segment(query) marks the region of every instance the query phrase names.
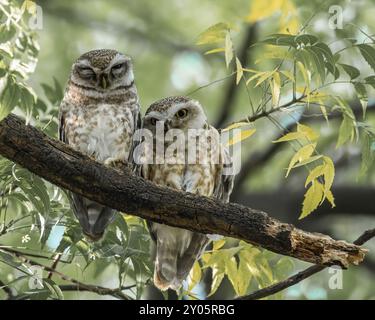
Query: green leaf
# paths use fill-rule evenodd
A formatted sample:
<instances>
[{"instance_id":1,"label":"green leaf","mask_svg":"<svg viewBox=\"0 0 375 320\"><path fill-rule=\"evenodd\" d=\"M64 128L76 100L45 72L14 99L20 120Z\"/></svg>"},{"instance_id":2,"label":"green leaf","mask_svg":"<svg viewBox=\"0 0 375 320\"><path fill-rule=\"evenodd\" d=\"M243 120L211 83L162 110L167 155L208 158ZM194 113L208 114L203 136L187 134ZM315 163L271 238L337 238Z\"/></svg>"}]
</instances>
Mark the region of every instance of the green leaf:
<instances>
[{"instance_id":1,"label":"green leaf","mask_svg":"<svg viewBox=\"0 0 375 320\"><path fill-rule=\"evenodd\" d=\"M37 98L36 95L32 89L28 87L24 86L20 86L20 108L25 111L27 115L27 119L26 123L28 123L30 118L31 118L33 109L36 103Z\"/></svg>"},{"instance_id":2,"label":"green leaf","mask_svg":"<svg viewBox=\"0 0 375 320\"><path fill-rule=\"evenodd\" d=\"M359 176L361 177L365 175L366 174L373 163L375 154L371 147L373 142L369 135L366 133L363 134L362 144L361 165Z\"/></svg>"},{"instance_id":3,"label":"green leaf","mask_svg":"<svg viewBox=\"0 0 375 320\"><path fill-rule=\"evenodd\" d=\"M338 148L339 147L347 142L347 141L352 139L354 134L354 127L353 120L345 114L343 116L343 120L340 126L339 133L339 135L336 147Z\"/></svg>"},{"instance_id":4,"label":"green leaf","mask_svg":"<svg viewBox=\"0 0 375 320\"><path fill-rule=\"evenodd\" d=\"M324 58L320 51L317 48L313 47L307 47L304 49L308 52L311 59L310 60L313 66L317 72L319 76L321 83L324 83L326 75L325 65Z\"/></svg>"},{"instance_id":5,"label":"green leaf","mask_svg":"<svg viewBox=\"0 0 375 320\"><path fill-rule=\"evenodd\" d=\"M358 47L363 57L373 70L375 71L375 49L369 45L365 44L359 44Z\"/></svg>"},{"instance_id":6,"label":"green leaf","mask_svg":"<svg viewBox=\"0 0 375 320\"><path fill-rule=\"evenodd\" d=\"M308 34L303 34L295 37L295 42L299 45L303 44L304 45L311 45L311 46L317 43L318 42L318 38L316 36Z\"/></svg>"},{"instance_id":7,"label":"green leaf","mask_svg":"<svg viewBox=\"0 0 375 320\"><path fill-rule=\"evenodd\" d=\"M1 95L0 100L0 121L6 117L16 106L18 102L19 98L19 89L12 77L8 77L7 83Z\"/></svg>"},{"instance_id":8,"label":"green leaf","mask_svg":"<svg viewBox=\"0 0 375 320\"><path fill-rule=\"evenodd\" d=\"M233 58L233 45L230 34L231 33L227 32L225 40L225 60L227 68L229 67L229 65Z\"/></svg>"},{"instance_id":9,"label":"green leaf","mask_svg":"<svg viewBox=\"0 0 375 320\"><path fill-rule=\"evenodd\" d=\"M362 107L363 115L363 119L365 118L367 106L368 104L368 97L366 87L361 83L357 82L353 84L356 91Z\"/></svg>"},{"instance_id":10,"label":"green leaf","mask_svg":"<svg viewBox=\"0 0 375 320\"><path fill-rule=\"evenodd\" d=\"M337 79L339 77L339 73L335 70L337 69L335 63L334 57L332 52L330 48L325 43L319 42L314 45L314 50L320 51L320 52L324 57L326 61L325 64L326 69Z\"/></svg>"},{"instance_id":11,"label":"green leaf","mask_svg":"<svg viewBox=\"0 0 375 320\"><path fill-rule=\"evenodd\" d=\"M339 63L339 64L343 69L349 76L351 80L355 79L355 78L359 77L360 73L360 72L357 68L350 65Z\"/></svg>"},{"instance_id":12,"label":"green leaf","mask_svg":"<svg viewBox=\"0 0 375 320\"><path fill-rule=\"evenodd\" d=\"M364 80L366 83L367 84L371 86L375 89L375 76L368 76L370 77L366 77Z\"/></svg>"},{"instance_id":13,"label":"green leaf","mask_svg":"<svg viewBox=\"0 0 375 320\"><path fill-rule=\"evenodd\" d=\"M296 47L295 37L294 35L284 34L275 34L271 35L266 39L260 42L267 44L278 46L285 46Z\"/></svg>"},{"instance_id":14,"label":"green leaf","mask_svg":"<svg viewBox=\"0 0 375 320\"><path fill-rule=\"evenodd\" d=\"M0 43L4 43L10 40L14 37L16 33L16 29L14 25L12 24L9 25L4 23L0 25Z\"/></svg>"},{"instance_id":15,"label":"green leaf","mask_svg":"<svg viewBox=\"0 0 375 320\"><path fill-rule=\"evenodd\" d=\"M240 61L236 56L236 84L238 85L241 80L241 79L243 75L243 71L242 66Z\"/></svg>"},{"instance_id":16,"label":"green leaf","mask_svg":"<svg viewBox=\"0 0 375 320\"><path fill-rule=\"evenodd\" d=\"M55 296L55 298L62 300L64 300L64 296L60 288L53 280L46 278L47 279L43 279L43 282L47 287L50 291L53 296Z\"/></svg>"}]
</instances>

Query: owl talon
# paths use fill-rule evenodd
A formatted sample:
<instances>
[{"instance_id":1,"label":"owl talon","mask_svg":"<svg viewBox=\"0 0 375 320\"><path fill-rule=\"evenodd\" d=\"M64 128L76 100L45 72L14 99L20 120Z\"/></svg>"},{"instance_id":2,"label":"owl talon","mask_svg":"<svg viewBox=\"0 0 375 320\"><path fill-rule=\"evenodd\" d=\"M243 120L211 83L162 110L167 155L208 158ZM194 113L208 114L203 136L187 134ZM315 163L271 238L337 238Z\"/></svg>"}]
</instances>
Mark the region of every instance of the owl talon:
<instances>
[{"instance_id":1,"label":"owl talon","mask_svg":"<svg viewBox=\"0 0 375 320\"><path fill-rule=\"evenodd\" d=\"M123 171L124 169L125 171L127 167L128 169L128 162L125 160L118 159L112 158L110 158L104 161L104 165L108 166L109 167Z\"/></svg>"}]
</instances>

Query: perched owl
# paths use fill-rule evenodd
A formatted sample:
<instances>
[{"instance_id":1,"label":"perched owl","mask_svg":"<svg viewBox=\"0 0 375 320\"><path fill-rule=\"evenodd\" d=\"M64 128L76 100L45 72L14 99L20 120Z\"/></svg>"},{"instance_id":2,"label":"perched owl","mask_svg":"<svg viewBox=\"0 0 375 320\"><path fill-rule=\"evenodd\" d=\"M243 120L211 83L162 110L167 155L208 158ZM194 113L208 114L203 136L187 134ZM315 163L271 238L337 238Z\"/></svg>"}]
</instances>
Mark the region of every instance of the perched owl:
<instances>
[{"instance_id":1,"label":"perched owl","mask_svg":"<svg viewBox=\"0 0 375 320\"><path fill-rule=\"evenodd\" d=\"M144 151L148 156L152 153L153 163L147 162L138 166L138 173L146 179L150 180L157 184L188 192L205 196L218 198L225 202L229 202L229 197L232 190L234 177L224 173L224 166L231 166L231 160L227 151L220 144L218 132L214 127L208 125L205 113L199 102L185 97L169 97L153 103L148 109L143 120L143 128L152 133L153 143L145 146ZM177 291L192 269L194 262L198 259L210 240L210 236L157 223L148 222L149 230L156 246L155 255L154 284L161 290L173 289ZM160 142L164 144L164 163L160 163L157 146ZM186 139L183 144L178 142L179 134ZM188 135L190 138L195 135L197 139L189 140ZM214 155L218 156L217 161L213 161ZM175 137L168 136L171 131ZM160 127L165 135L160 134ZM206 139L201 139L204 135Z\"/></svg>"},{"instance_id":2,"label":"perched owl","mask_svg":"<svg viewBox=\"0 0 375 320\"><path fill-rule=\"evenodd\" d=\"M114 50L101 49L88 52L79 57L72 67L71 73L59 111L59 139L80 151L107 165L114 166L127 163L132 152L132 144L134 131L140 126L140 109L137 90L135 85L131 58ZM70 194L71 207L81 226L85 235L94 241L101 238L107 226L113 219L115 211L76 194Z\"/></svg>"}]
</instances>

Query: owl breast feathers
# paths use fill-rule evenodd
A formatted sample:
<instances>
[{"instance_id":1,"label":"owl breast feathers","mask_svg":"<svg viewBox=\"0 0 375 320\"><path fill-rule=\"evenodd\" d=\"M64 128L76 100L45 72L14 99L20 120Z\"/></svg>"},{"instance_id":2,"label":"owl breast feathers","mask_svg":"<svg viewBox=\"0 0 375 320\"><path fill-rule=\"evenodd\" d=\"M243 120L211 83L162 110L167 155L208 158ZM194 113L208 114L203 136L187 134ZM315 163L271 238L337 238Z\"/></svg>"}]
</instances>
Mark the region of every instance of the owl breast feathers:
<instances>
[{"instance_id":1,"label":"owl breast feathers","mask_svg":"<svg viewBox=\"0 0 375 320\"><path fill-rule=\"evenodd\" d=\"M228 151L221 146L217 130L207 124L207 119L202 107L198 102L184 97L171 97L160 100L149 107L143 120L143 128L151 131L154 135L154 140L151 146L155 161L157 151L156 142L159 138L156 126L161 125L164 129L164 163L159 164L153 163L141 164L138 171L141 176L157 184L205 196L218 198L227 202L233 187L233 175L225 175L224 168L226 162L229 166L231 162ZM156 246L155 254L154 284L161 290L166 290L170 288L176 290L180 288L183 281L188 275L194 263L201 255L210 240L207 235L156 223L148 223L149 229ZM183 151L171 161L168 151L174 140L165 141L169 131L174 130L187 137L193 129L198 133L194 149L185 142ZM151 148L145 144L144 149Z\"/></svg>"},{"instance_id":2,"label":"owl breast feathers","mask_svg":"<svg viewBox=\"0 0 375 320\"><path fill-rule=\"evenodd\" d=\"M140 126L140 110L137 91L134 82L134 77L130 58L114 50L95 50L84 54L73 64L71 73L59 112L59 137L63 142L103 163L110 165L117 165L128 161L131 154L134 131ZM92 240L96 240L102 237L105 229L114 217L115 211L111 209L89 200L75 194L70 194L70 199L72 210L78 219L85 234Z\"/></svg>"}]
</instances>

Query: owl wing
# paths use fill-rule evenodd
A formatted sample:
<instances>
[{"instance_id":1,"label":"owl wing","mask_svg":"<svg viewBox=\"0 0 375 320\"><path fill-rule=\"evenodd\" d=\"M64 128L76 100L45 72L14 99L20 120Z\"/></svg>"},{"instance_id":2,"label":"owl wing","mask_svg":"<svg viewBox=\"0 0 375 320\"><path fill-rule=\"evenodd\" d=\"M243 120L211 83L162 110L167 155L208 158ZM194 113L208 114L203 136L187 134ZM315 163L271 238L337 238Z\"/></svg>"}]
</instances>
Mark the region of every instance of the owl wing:
<instances>
[{"instance_id":1,"label":"owl wing","mask_svg":"<svg viewBox=\"0 0 375 320\"><path fill-rule=\"evenodd\" d=\"M221 158L220 164L218 167L216 178L214 191L213 196L216 198L221 200L225 203L229 202L230 196L233 190L234 182L234 178L235 178L234 174L229 174L229 172L233 171L233 161L231 157L227 148L222 147Z\"/></svg>"},{"instance_id":2,"label":"owl wing","mask_svg":"<svg viewBox=\"0 0 375 320\"><path fill-rule=\"evenodd\" d=\"M82 228L84 234L94 241L98 240L102 237L107 226L113 221L115 214L115 210L97 203L74 193L68 192L68 196L71 207ZM66 109L61 104L59 113L59 124L58 128L59 136L59 140L67 144L69 144L67 137L67 123L66 114L62 110ZM64 100L62 104L65 104Z\"/></svg>"},{"instance_id":3,"label":"owl wing","mask_svg":"<svg viewBox=\"0 0 375 320\"><path fill-rule=\"evenodd\" d=\"M142 120L140 111L140 107L136 108L134 108L132 114L133 118L133 122L135 127L134 129L137 130L141 128L142 126ZM128 163L131 164L132 167L134 171L136 170L136 166L133 154L135 149L140 143L140 141L135 140L133 135L133 139L130 152L129 153Z\"/></svg>"},{"instance_id":4,"label":"owl wing","mask_svg":"<svg viewBox=\"0 0 375 320\"><path fill-rule=\"evenodd\" d=\"M59 140L67 144L69 144L66 137L66 124L65 113L61 110L63 110L63 106L61 104L60 108L58 118L58 128ZM63 104L65 104L64 100L62 103Z\"/></svg>"},{"instance_id":5,"label":"owl wing","mask_svg":"<svg viewBox=\"0 0 375 320\"><path fill-rule=\"evenodd\" d=\"M197 233L192 233L192 238L188 247L182 256L182 257L177 260L177 279L181 282L187 277L196 260L200 258L210 240L214 240L222 236L212 235L208 235ZM225 202L229 202L230 193L232 193L234 181L234 175L228 175L226 169L231 169L233 162L230 156L229 152L226 148L222 148L222 158L219 165L217 165L217 169L213 197L217 198Z\"/></svg>"}]
</instances>

